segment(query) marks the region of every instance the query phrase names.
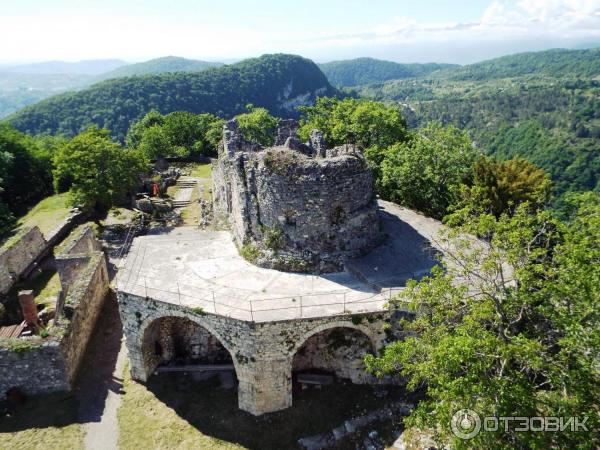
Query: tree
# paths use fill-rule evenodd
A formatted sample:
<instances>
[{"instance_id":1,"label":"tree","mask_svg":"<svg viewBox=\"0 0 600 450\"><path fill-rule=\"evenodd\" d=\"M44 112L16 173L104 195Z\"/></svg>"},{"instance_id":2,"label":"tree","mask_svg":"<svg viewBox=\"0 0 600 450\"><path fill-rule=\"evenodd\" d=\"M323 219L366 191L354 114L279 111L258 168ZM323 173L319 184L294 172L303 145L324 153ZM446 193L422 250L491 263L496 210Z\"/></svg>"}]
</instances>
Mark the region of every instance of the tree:
<instances>
[{"instance_id":1,"label":"tree","mask_svg":"<svg viewBox=\"0 0 600 450\"><path fill-rule=\"evenodd\" d=\"M6 125L0 125L0 153L7 153L11 157L3 159L4 171L2 178L4 191L0 194L3 201L14 213L18 213L48 194L52 190L51 171L51 163L40 151L33 138L23 134Z\"/></svg>"},{"instance_id":2,"label":"tree","mask_svg":"<svg viewBox=\"0 0 600 450\"><path fill-rule=\"evenodd\" d=\"M348 98L341 100L334 98L323 97L317 99L315 106L299 108L303 113L299 132L302 138L307 139L311 130L316 128L323 132L326 141L331 145L339 145L347 143L354 143L365 149L373 147L384 148L399 142L405 141L407 137L406 124L397 107L390 107L380 102Z\"/></svg>"},{"instance_id":3,"label":"tree","mask_svg":"<svg viewBox=\"0 0 600 450\"><path fill-rule=\"evenodd\" d=\"M275 141L275 133L278 122L277 118L271 115L267 109L254 107L253 105L247 105L248 112L236 116L239 126L240 131L242 132L246 139L259 143L266 146L272 146Z\"/></svg>"},{"instance_id":4,"label":"tree","mask_svg":"<svg viewBox=\"0 0 600 450\"><path fill-rule=\"evenodd\" d=\"M154 125L144 130L138 149L145 158L149 160L155 160L156 158L170 156L185 156L185 149L177 151L177 149L172 146L168 136L166 134L163 126L158 125Z\"/></svg>"},{"instance_id":5,"label":"tree","mask_svg":"<svg viewBox=\"0 0 600 450\"><path fill-rule=\"evenodd\" d=\"M10 231L14 225L15 219L7 204L0 200L0 236ZM12 157L10 153L6 151L0 151L0 198L1 200L1 195L4 190L3 186L5 177L9 169L11 163Z\"/></svg>"},{"instance_id":6,"label":"tree","mask_svg":"<svg viewBox=\"0 0 600 450\"><path fill-rule=\"evenodd\" d=\"M454 213L446 219L450 222L460 221L464 215L474 212L478 214L485 212L490 213L497 217L504 213L512 214L518 206L524 203L535 209L539 209L545 206L549 200L551 192L551 183L549 175L542 169L519 157L508 160L500 160L482 157L475 163L473 173L473 181L468 185L463 186L458 204L453 207Z\"/></svg>"},{"instance_id":7,"label":"tree","mask_svg":"<svg viewBox=\"0 0 600 450\"><path fill-rule=\"evenodd\" d=\"M526 203L518 207L512 216L483 214L450 233L444 243L446 255L442 268L436 268L430 277L408 283L407 289L391 303L409 307L415 314L414 320L401 322L402 337L386 347L381 357L367 356L367 365L375 374L396 373L406 377L410 389L425 387L426 395L406 421L407 425L433 430L439 443L457 448L596 448L600 443L597 433L600 393L598 356L600 347L600 196L589 193L578 199L578 212L570 223L560 222L545 211L533 213ZM511 426L507 432L502 424L497 432L482 431L470 440L459 439L450 431L454 413L464 408L473 410L481 417L569 417L588 418L586 426L591 432L518 432ZM485 240L475 242L469 234L485 236Z\"/></svg>"},{"instance_id":8,"label":"tree","mask_svg":"<svg viewBox=\"0 0 600 450\"><path fill-rule=\"evenodd\" d=\"M216 155L216 150L222 135L222 120L211 114L195 114L183 111L177 111L164 116L155 111L151 111L138 122L133 124L127 136L127 145L131 148L138 148L150 159L161 157L177 156L184 157L196 155Z\"/></svg>"},{"instance_id":9,"label":"tree","mask_svg":"<svg viewBox=\"0 0 600 450\"><path fill-rule=\"evenodd\" d=\"M161 126L164 124L165 120L164 116L159 112L155 110L151 110L138 121L133 123L129 128L125 141L126 146L132 149L137 149L141 142L144 132L148 129L154 126Z\"/></svg>"},{"instance_id":10,"label":"tree","mask_svg":"<svg viewBox=\"0 0 600 450\"><path fill-rule=\"evenodd\" d=\"M472 166L477 155L467 134L452 126L444 127L436 123L432 123L413 135L408 141L396 144L378 151L376 158L380 160L379 167L380 175L376 180L376 186L383 197L408 207L416 209L436 218L442 218L447 212L448 207L456 201L460 184L466 181L472 173ZM371 153L371 161L375 159Z\"/></svg>"},{"instance_id":11,"label":"tree","mask_svg":"<svg viewBox=\"0 0 600 450\"><path fill-rule=\"evenodd\" d=\"M68 185L72 203L91 207L108 208L124 199L127 191L136 185L139 173L144 171L143 159L136 151L123 149L119 144L111 140L107 130L102 130L92 127L75 137L60 148L55 157L54 182L56 187Z\"/></svg>"}]
</instances>

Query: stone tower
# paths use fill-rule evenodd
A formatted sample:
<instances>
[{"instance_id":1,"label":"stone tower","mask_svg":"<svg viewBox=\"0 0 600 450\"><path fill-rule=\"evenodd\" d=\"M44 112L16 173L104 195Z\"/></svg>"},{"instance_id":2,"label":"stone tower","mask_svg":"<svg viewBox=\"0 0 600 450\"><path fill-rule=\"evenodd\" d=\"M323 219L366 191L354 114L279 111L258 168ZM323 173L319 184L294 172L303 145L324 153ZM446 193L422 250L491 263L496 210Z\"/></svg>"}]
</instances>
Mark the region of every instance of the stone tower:
<instances>
[{"instance_id":1,"label":"stone tower","mask_svg":"<svg viewBox=\"0 0 600 450\"><path fill-rule=\"evenodd\" d=\"M363 255L382 242L382 235L373 187L373 177L361 152L351 145L328 148L319 130L312 130L308 143L302 144L297 134L298 124L291 120L280 120L275 146L267 148L245 139L234 119L224 124L224 138L213 172L213 195L215 211L228 219L235 240L245 257L260 266L290 271L310 272L314 271L327 272L341 270L345 259Z\"/></svg>"}]
</instances>

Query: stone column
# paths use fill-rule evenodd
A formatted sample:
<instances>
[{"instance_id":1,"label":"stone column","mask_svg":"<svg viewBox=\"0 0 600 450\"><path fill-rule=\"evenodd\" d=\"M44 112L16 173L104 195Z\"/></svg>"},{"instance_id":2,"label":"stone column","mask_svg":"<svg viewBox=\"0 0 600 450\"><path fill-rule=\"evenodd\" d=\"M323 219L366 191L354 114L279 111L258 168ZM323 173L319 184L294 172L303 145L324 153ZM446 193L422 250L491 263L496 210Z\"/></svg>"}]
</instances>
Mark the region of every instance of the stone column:
<instances>
[{"instance_id":1,"label":"stone column","mask_svg":"<svg viewBox=\"0 0 600 450\"><path fill-rule=\"evenodd\" d=\"M282 410L292 406L292 386L291 365L286 358L274 360L261 360L238 365L238 378L239 382L238 397L239 408L252 414L257 415Z\"/></svg>"}]
</instances>

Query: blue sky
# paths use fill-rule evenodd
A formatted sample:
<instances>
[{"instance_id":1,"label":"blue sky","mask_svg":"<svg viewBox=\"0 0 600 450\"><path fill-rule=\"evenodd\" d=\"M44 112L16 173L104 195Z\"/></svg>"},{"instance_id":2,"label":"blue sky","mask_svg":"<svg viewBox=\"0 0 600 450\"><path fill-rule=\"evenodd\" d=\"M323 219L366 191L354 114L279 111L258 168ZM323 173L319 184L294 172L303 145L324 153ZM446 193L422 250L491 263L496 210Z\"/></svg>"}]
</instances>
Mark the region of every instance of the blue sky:
<instances>
[{"instance_id":1,"label":"blue sky","mask_svg":"<svg viewBox=\"0 0 600 450\"><path fill-rule=\"evenodd\" d=\"M515 51L600 42L600 0L368 0L241 1L167 0L106 0L102 1L68 0L1 0L0 5L0 38L3 43L0 58L3 62L116 58L134 61L169 55L215 60L229 60L273 52L297 53L319 61L362 56L371 56L406 62L442 61L447 62L470 62Z\"/></svg>"}]
</instances>

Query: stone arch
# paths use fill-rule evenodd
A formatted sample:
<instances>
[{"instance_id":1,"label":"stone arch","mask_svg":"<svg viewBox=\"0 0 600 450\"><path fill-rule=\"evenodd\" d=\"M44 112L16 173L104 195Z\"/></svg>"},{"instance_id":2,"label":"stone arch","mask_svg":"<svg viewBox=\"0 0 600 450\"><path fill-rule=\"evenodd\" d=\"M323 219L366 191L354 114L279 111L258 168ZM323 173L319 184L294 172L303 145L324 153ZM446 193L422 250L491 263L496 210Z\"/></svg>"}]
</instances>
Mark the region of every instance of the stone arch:
<instances>
[{"instance_id":1,"label":"stone arch","mask_svg":"<svg viewBox=\"0 0 600 450\"><path fill-rule=\"evenodd\" d=\"M220 345L228 352L231 357L235 371L238 376L240 372L236 358L234 357L235 353L226 341L206 320L184 312L175 310L171 310L160 313L151 315L145 318L140 327L136 337L136 345L139 350L141 357L141 362L147 379L153 369L149 370L146 366L146 356L144 353L144 346L148 331L153 324L162 319L175 318L188 320L208 333L217 340Z\"/></svg>"},{"instance_id":2,"label":"stone arch","mask_svg":"<svg viewBox=\"0 0 600 450\"><path fill-rule=\"evenodd\" d=\"M313 328L299 339L288 356L288 362L291 374L306 372L321 372L335 374L336 377L350 380L357 385L371 382L372 378L365 370L363 359L364 355L371 352L375 353L377 349L377 343L369 329L351 322L339 321L321 325Z\"/></svg>"},{"instance_id":3,"label":"stone arch","mask_svg":"<svg viewBox=\"0 0 600 450\"><path fill-rule=\"evenodd\" d=\"M375 353L380 347L378 340L370 330L364 326L355 324L350 321L335 321L319 325L306 332L296 340L295 344L287 355L288 359L291 361L299 349L304 345L307 340L316 334L329 329L338 328L350 328L361 332L367 336L371 343L372 349Z\"/></svg>"}]
</instances>

